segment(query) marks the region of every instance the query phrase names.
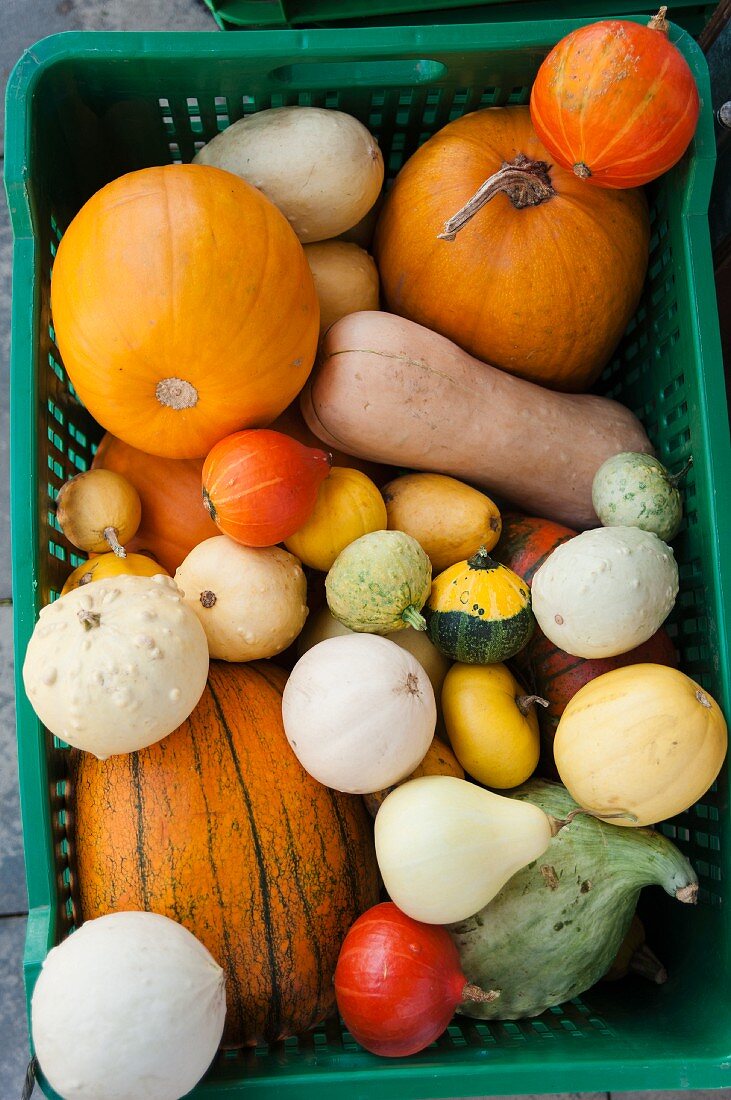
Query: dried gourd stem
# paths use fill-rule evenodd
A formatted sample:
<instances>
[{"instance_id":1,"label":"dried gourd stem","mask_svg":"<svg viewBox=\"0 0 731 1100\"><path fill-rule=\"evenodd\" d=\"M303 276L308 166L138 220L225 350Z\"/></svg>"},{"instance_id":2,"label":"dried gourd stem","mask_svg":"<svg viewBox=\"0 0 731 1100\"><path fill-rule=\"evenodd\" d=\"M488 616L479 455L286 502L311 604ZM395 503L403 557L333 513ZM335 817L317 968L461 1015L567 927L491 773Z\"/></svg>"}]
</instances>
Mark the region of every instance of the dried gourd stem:
<instances>
[{"instance_id":1,"label":"dried gourd stem","mask_svg":"<svg viewBox=\"0 0 731 1100\"><path fill-rule=\"evenodd\" d=\"M100 613L96 612L92 612L85 609L81 609L77 612L77 616L84 629L87 631L99 626L101 617Z\"/></svg>"},{"instance_id":2,"label":"dried gourd stem","mask_svg":"<svg viewBox=\"0 0 731 1100\"><path fill-rule=\"evenodd\" d=\"M30 1100L34 1090L36 1077L38 1069L38 1061L35 1055L30 1061L27 1068L26 1075L21 1096L21 1100Z\"/></svg>"},{"instance_id":3,"label":"dried gourd stem","mask_svg":"<svg viewBox=\"0 0 731 1100\"><path fill-rule=\"evenodd\" d=\"M78 585L79 587L90 583L93 579L93 575L90 571L83 574L79 580Z\"/></svg>"},{"instance_id":4,"label":"dried gourd stem","mask_svg":"<svg viewBox=\"0 0 731 1100\"><path fill-rule=\"evenodd\" d=\"M697 904L699 888L698 882L693 882L677 889L675 895L676 899L681 902L687 904Z\"/></svg>"},{"instance_id":5,"label":"dried gourd stem","mask_svg":"<svg viewBox=\"0 0 731 1100\"><path fill-rule=\"evenodd\" d=\"M493 990L485 991L475 984L467 983L464 987L462 993L462 1001L466 1001L474 1003L490 1003L496 1001L500 996L500 990Z\"/></svg>"},{"instance_id":6,"label":"dried gourd stem","mask_svg":"<svg viewBox=\"0 0 731 1100\"><path fill-rule=\"evenodd\" d=\"M206 489L203 487L202 494L204 507L209 514L212 520L216 521L216 509Z\"/></svg>"},{"instance_id":7,"label":"dried gourd stem","mask_svg":"<svg viewBox=\"0 0 731 1100\"><path fill-rule=\"evenodd\" d=\"M547 815L550 823L552 836L556 836L561 829L570 824L579 815L590 817L600 821L610 821L620 819L636 822L638 817L628 811L619 811L615 813L604 814L583 809L584 808L577 808L569 813L565 819L557 819L551 815Z\"/></svg>"},{"instance_id":8,"label":"dried gourd stem","mask_svg":"<svg viewBox=\"0 0 731 1100\"><path fill-rule=\"evenodd\" d=\"M712 705L707 695L699 688L695 693L696 699L700 702L702 706L708 709L712 709Z\"/></svg>"},{"instance_id":9,"label":"dried gourd stem","mask_svg":"<svg viewBox=\"0 0 731 1100\"><path fill-rule=\"evenodd\" d=\"M667 6L662 6L656 15L651 18L647 25L650 29L658 31L668 36L669 34L669 24L666 18L666 15L668 10Z\"/></svg>"},{"instance_id":10,"label":"dried gourd stem","mask_svg":"<svg viewBox=\"0 0 731 1100\"><path fill-rule=\"evenodd\" d=\"M450 241L454 240L458 232L493 198L501 192L506 194L513 206L517 209L539 205L553 197L555 192L551 184L548 164L542 161L533 161L521 153L511 162L504 162L499 170L490 177L461 209L445 223L443 232L438 235L438 239Z\"/></svg>"},{"instance_id":11,"label":"dried gourd stem","mask_svg":"<svg viewBox=\"0 0 731 1100\"><path fill-rule=\"evenodd\" d=\"M537 695L521 695L516 697L516 704L522 715L527 716L532 705L537 704L545 708L551 706L549 701Z\"/></svg>"},{"instance_id":12,"label":"dried gourd stem","mask_svg":"<svg viewBox=\"0 0 731 1100\"><path fill-rule=\"evenodd\" d=\"M200 593L200 602L204 608L209 609L214 606L217 600L215 593L210 590L205 590Z\"/></svg>"},{"instance_id":13,"label":"dried gourd stem","mask_svg":"<svg viewBox=\"0 0 731 1100\"><path fill-rule=\"evenodd\" d=\"M668 979L667 970L647 944L643 944L633 953L629 966L629 970L656 984L664 984Z\"/></svg>"},{"instance_id":14,"label":"dried gourd stem","mask_svg":"<svg viewBox=\"0 0 731 1100\"><path fill-rule=\"evenodd\" d=\"M675 474L667 476L669 483L675 488L682 481L689 471L693 464L692 454L682 469Z\"/></svg>"},{"instance_id":15,"label":"dried gourd stem","mask_svg":"<svg viewBox=\"0 0 731 1100\"><path fill-rule=\"evenodd\" d=\"M401 614L402 620L415 629L421 631L426 631L426 620L413 605L409 605Z\"/></svg>"},{"instance_id":16,"label":"dried gourd stem","mask_svg":"<svg viewBox=\"0 0 731 1100\"><path fill-rule=\"evenodd\" d=\"M116 528L109 526L104 529L103 536L108 543L115 556L124 559L127 555L125 548L119 542Z\"/></svg>"}]
</instances>

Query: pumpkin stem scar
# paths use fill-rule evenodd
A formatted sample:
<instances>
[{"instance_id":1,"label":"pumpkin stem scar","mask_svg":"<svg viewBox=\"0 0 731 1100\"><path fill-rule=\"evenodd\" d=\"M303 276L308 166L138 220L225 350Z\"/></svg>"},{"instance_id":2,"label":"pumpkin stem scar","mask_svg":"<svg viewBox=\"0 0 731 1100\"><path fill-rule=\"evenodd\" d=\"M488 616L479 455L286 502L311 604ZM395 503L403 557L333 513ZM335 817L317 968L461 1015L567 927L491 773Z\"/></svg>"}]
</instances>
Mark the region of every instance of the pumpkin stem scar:
<instances>
[{"instance_id":1,"label":"pumpkin stem scar","mask_svg":"<svg viewBox=\"0 0 731 1100\"><path fill-rule=\"evenodd\" d=\"M588 166L584 162L580 162L573 165L573 171L576 176L582 179L587 179L591 177L592 173Z\"/></svg>"},{"instance_id":2,"label":"pumpkin stem scar","mask_svg":"<svg viewBox=\"0 0 731 1100\"><path fill-rule=\"evenodd\" d=\"M177 411L184 409L195 407L199 398L198 392L192 384L187 381L174 377L170 377L161 380L156 384L155 395L161 405L168 407Z\"/></svg>"},{"instance_id":3,"label":"pumpkin stem scar","mask_svg":"<svg viewBox=\"0 0 731 1100\"><path fill-rule=\"evenodd\" d=\"M691 883L683 887L677 888L675 895L676 899L687 904L697 904L697 901L699 889L698 883Z\"/></svg>"},{"instance_id":4,"label":"pumpkin stem scar","mask_svg":"<svg viewBox=\"0 0 731 1100\"><path fill-rule=\"evenodd\" d=\"M516 704L522 715L527 716L532 705L537 704L545 708L550 706L549 701L537 695L521 695L516 697Z\"/></svg>"},{"instance_id":5,"label":"pumpkin stem scar","mask_svg":"<svg viewBox=\"0 0 731 1100\"><path fill-rule=\"evenodd\" d=\"M127 555L125 548L119 542L116 528L109 526L104 529L103 536L108 543L115 556L124 559Z\"/></svg>"},{"instance_id":6,"label":"pumpkin stem scar","mask_svg":"<svg viewBox=\"0 0 731 1100\"><path fill-rule=\"evenodd\" d=\"M504 162L499 170L486 180L462 208L445 223L443 232L437 238L449 241L454 240L458 232L496 195L501 192L505 193L514 207L520 209L539 205L553 197L555 192L551 184L550 167L546 162L532 160L523 154L518 154L512 162Z\"/></svg>"},{"instance_id":7,"label":"pumpkin stem scar","mask_svg":"<svg viewBox=\"0 0 731 1100\"><path fill-rule=\"evenodd\" d=\"M84 628L87 631L99 626L101 617L99 612L92 612L81 608L77 613L77 616Z\"/></svg>"},{"instance_id":8,"label":"pumpkin stem scar","mask_svg":"<svg viewBox=\"0 0 731 1100\"><path fill-rule=\"evenodd\" d=\"M405 686L408 694L419 695L419 683L417 675L413 673L408 673Z\"/></svg>"},{"instance_id":9,"label":"pumpkin stem scar","mask_svg":"<svg viewBox=\"0 0 731 1100\"><path fill-rule=\"evenodd\" d=\"M203 503L212 520L216 521L216 509L207 491L204 486L202 491Z\"/></svg>"},{"instance_id":10,"label":"pumpkin stem scar","mask_svg":"<svg viewBox=\"0 0 731 1100\"><path fill-rule=\"evenodd\" d=\"M210 590L205 590L200 593L200 601L203 607L208 609L214 606L217 600L215 593Z\"/></svg>"},{"instance_id":11,"label":"pumpkin stem scar","mask_svg":"<svg viewBox=\"0 0 731 1100\"><path fill-rule=\"evenodd\" d=\"M695 694L697 699L701 704L703 706L708 709L712 709L711 704L708 698L703 691L699 689Z\"/></svg>"}]
</instances>

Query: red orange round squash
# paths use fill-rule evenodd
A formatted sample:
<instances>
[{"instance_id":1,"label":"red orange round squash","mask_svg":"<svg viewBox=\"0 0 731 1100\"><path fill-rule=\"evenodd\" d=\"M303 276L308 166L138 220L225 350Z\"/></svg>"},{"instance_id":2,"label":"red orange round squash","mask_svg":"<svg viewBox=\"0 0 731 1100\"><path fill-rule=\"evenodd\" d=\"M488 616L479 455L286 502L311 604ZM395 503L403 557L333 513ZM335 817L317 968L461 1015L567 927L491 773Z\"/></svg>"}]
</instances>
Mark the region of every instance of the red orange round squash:
<instances>
[{"instance_id":1,"label":"red orange round squash","mask_svg":"<svg viewBox=\"0 0 731 1100\"><path fill-rule=\"evenodd\" d=\"M503 513L502 518L502 526L500 538L491 555L530 584L533 575L557 546L575 536L577 532L560 524L542 518L525 516L518 513Z\"/></svg>"},{"instance_id":2,"label":"red orange round squash","mask_svg":"<svg viewBox=\"0 0 731 1100\"><path fill-rule=\"evenodd\" d=\"M124 476L137 490L142 506L142 518L136 534L126 546L131 551L151 554L172 576L193 546L220 533L204 508L201 493L202 459L172 459L146 454L126 444L110 434L105 434L93 460L93 468L109 469Z\"/></svg>"},{"instance_id":3,"label":"red orange round squash","mask_svg":"<svg viewBox=\"0 0 731 1100\"><path fill-rule=\"evenodd\" d=\"M377 226L375 252L388 309L448 337L476 358L516 375L559 390L580 391L592 384L610 357L638 303L648 262L649 222L646 200L640 191L610 191L586 187L580 179L556 165L533 131L527 106L475 111L445 126L407 161L387 198Z\"/></svg>"},{"instance_id":4,"label":"red orange round squash","mask_svg":"<svg viewBox=\"0 0 731 1100\"><path fill-rule=\"evenodd\" d=\"M148 168L122 176L99 190L79 211L61 240L53 267L51 304L57 342L68 374L82 402L105 429L143 451L174 458L202 457L218 439L242 427L267 425L288 405L303 386L313 364L319 329L319 308L313 280L301 245L283 215L260 191L234 175L209 166L187 164Z\"/></svg>"},{"instance_id":5,"label":"red orange round squash","mask_svg":"<svg viewBox=\"0 0 731 1100\"><path fill-rule=\"evenodd\" d=\"M324 788L305 772L287 743L281 721L281 694L287 674L268 662L234 665L212 662L208 687L190 718L169 737L141 752L100 761L86 753L71 753L71 782L79 897L84 920L119 910L142 909L159 913L181 922L203 942L227 973L227 1017L224 1044L230 1046L274 1040L302 1032L320 1021L334 1008L333 976L342 939L355 918L378 900L377 871L369 818L361 799Z\"/></svg>"},{"instance_id":6,"label":"red orange round squash","mask_svg":"<svg viewBox=\"0 0 731 1100\"><path fill-rule=\"evenodd\" d=\"M687 61L669 40L664 8L646 25L628 21L608 20L594 23L571 32L552 49L540 68L531 92L530 111L535 131L556 162L590 183L605 188L632 188L648 183L673 167L686 151L695 131L700 109L698 89Z\"/></svg>"}]
</instances>

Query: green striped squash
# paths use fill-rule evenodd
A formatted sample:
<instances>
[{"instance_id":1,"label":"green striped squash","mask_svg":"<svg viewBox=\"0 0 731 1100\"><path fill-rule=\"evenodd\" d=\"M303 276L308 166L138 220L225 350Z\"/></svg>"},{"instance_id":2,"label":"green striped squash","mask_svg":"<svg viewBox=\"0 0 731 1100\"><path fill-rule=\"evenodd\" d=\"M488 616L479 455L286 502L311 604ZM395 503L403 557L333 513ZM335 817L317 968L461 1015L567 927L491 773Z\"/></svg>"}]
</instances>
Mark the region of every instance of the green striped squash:
<instances>
[{"instance_id":1,"label":"green striped squash","mask_svg":"<svg viewBox=\"0 0 731 1100\"><path fill-rule=\"evenodd\" d=\"M457 563L441 573L434 581L424 612L429 638L442 653L453 660L469 664L490 664L505 661L521 650L529 641L534 629L529 587L516 573L492 559L483 548L467 561Z\"/></svg>"},{"instance_id":2,"label":"green striped squash","mask_svg":"<svg viewBox=\"0 0 731 1100\"><path fill-rule=\"evenodd\" d=\"M140 909L161 913L182 923L204 943L227 974L227 1019L223 1045L238 1046L279 1039L306 1031L334 1010L333 975L341 943L355 917L378 901L378 881L370 820L360 797L338 793L319 784L304 771L285 739L281 715L281 696L287 674L269 662L234 664L211 662L208 686L192 716L169 737L141 752L101 761L81 751L71 753L72 801L79 897L84 920L117 910Z\"/></svg>"}]
</instances>

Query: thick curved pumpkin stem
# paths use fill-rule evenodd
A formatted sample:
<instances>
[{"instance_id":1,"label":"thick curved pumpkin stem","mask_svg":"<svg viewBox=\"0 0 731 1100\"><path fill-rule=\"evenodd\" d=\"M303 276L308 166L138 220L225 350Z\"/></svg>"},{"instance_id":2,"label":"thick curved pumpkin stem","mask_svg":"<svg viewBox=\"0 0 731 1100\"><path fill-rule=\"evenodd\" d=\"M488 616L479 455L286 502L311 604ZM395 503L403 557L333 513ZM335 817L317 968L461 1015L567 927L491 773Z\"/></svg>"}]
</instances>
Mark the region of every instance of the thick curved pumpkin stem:
<instances>
[{"instance_id":1,"label":"thick curved pumpkin stem","mask_svg":"<svg viewBox=\"0 0 731 1100\"><path fill-rule=\"evenodd\" d=\"M647 25L650 29L658 31L668 36L669 34L669 24L666 18L666 15L668 10L667 6L662 6L656 15L651 18Z\"/></svg>"},{"instance_id":2,"label":"thick curved pumpkin stem","mask_svg":"<svg viewBox=\"0 0 731 1100\"><path fill-rule=\"evenodd\" d=\"M555 193L551 183L548 164L542 161L535 161L519 153L512 162L504 162L499 170L490 177L458 212L446 222L442 233L438 235L438 239L454 240L458 232L498 193L505 193L514 207L520 209L531 206L537 206L549 200Z\"/></svg>"}]
</instances>

